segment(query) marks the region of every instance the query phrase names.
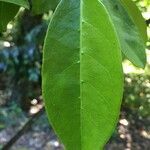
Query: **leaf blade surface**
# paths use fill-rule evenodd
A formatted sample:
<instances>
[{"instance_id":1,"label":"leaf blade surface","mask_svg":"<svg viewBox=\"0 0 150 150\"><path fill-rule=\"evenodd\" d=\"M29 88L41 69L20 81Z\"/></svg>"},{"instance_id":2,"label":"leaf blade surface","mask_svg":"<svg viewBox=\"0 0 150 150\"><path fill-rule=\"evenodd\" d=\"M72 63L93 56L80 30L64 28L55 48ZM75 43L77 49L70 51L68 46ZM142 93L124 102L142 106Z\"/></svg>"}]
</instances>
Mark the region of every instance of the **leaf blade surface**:
<instances>
[{"instance_id":1,"label":"leaf blade surface","mask_svg":"<svg viewBox=\"0 0 150 150\"><path fill-rule=\"evenodd\" d=\"M147 28L146 23L140 11L133 1L131 0L121 0L121 1L125 8L128 12L129 15L132 19L138 28L141 35L145 43L146 43L148 38L147 35Z\"/></svg>"},{"instance_id":2,"label":"leaf blade surface","mask_svg":"<svg viewBox=\"0 0 150 150\"><path fill-rule=\"evenodd\" d=\"M29 9L29 4L28 0L0 0L0 1L8 3L10 3L21 6L25 8Z\"/></svg>"},{"instance_id":3,"label":"leaf blade surface","mask_svg":"<svg viewBox=\"0 0 150 150\"><path fill-rule=\"evenodd\" d=\"M6 27L9 22L10 21L14 18L17 13L19 9L20 8L16 5L8 3L2 2L0 0L0 21L1 19L0 24L0 32L2 32L6 30Z\"/></svg>"},{"instance_id":4,"label":"leaf blade surface","mask_svg":"<svg viewBox=\"0 0 150 150\"><path fill-rule=\"evenodd\" d=\"M58 4L60 0L36 0L32 1L32 10L33 14L42 14L48 12L50 10L54 10Z\"/></svg>"},{"instance_id":5,"label":"leaf blade surface","mask_svg":"<svg viewBox=\"0 0 150 150\"><path fill-rule=\"evenodd\" d=\"M137 26L131 18L128 13L119 0L107 1L109 0L102 0L102 2L105 6L108 11L114 25L118 36L123 54L135 65L144 69L146 62L145 43L143 39L140 34L139 30Z\"/></svg>"},{"instance_id":6,"label":"leaf blade surface","mask_svg":"<svg viewBox=\"0 0 150 150\"><path fill-rule=\"evenodd\" d=\"M49 27L45 42L44 50L42 76L43 74L43 94L45 101L47 113L51 123L64 144L67 150L89 150L93 149L98 150L102 148L112 133L118 117L122 94L122 88L123 84L120 48L116 35L116 33L106 10L102 4L98 1L82 0L84 1L67 0L63 0L57 8ZM102 21L98 21L100 17Z\"/></svg>"}]
</instances>

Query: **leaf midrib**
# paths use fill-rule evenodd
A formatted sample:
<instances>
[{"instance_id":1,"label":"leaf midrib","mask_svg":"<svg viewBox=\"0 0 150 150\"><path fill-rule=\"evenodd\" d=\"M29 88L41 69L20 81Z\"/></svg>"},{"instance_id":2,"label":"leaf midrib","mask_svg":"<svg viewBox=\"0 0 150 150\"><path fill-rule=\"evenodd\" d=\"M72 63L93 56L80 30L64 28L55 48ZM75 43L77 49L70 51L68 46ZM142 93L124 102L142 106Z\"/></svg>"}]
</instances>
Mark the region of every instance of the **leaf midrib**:
<instances>
[{"instance_id":1,"label":"leaf midrib","mask_svg":"<svg viewBox=\"0 0 150 150\"><path fill-rule=\"evenodd\" d=\"M82 0L80 0L80 24L79 22L80 26L79 29L80 27L79 31L80 29L80 36L79 41L80 39L80 43L79 48L80 46L79 52L79 56L80 66L79 64L80 68L80 73L79 71L80 75L79 77L80 81L80 96L78 97L80 97L80 146L82 150L82 127L83 129L82 124L82 112L83 114L82 110L84 109L82 109L81 108L83 108L82 98L83 97L82 92L82 86L81 81L82 83L81 79L82 81L81 76L81 71L82 57L81 53L82 43L82 39L81 41L82 37L82 33L81 35L82 31L82 17L83 13L82 10L83 12L82 5Z\"/></svg>"}]
</instances>

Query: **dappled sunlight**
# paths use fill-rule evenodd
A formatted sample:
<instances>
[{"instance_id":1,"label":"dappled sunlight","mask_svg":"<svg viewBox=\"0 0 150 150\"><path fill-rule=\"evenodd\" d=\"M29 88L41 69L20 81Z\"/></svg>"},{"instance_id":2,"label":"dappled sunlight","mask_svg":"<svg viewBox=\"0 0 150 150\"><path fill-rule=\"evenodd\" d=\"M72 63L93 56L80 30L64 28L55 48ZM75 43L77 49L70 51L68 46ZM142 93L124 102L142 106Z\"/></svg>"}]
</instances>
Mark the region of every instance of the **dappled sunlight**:
<instances>
[{"instance_id":1,"label":"dappled sunlight","mask_svg":"<svg viewBox=\"0 0 150 150\"><path fill-rule=\"evenodd\" d=\"M120 118L119 123L125 126L128 126L129 122L125 119L121 119Z\"/></svg>"},{"instance_id":2,"label":"dappled sunlight","mask_svg":"<svg viewBox=\"0 0 150 150\"><path fill-rule=\"evenodd\" d=\"M144 74L145 72L145 70L140 68L135 67L130 61L126 60L124 60L123 65L123 70L125 74L132 74L130 73L139 74Z\"/></svg>"},{"instance_id":3,"label":"dappled sunlight","mask_svg":"<svg viewBox=\"0 0 150 150\"><path fill-rule=\"evenodd\" d=\"M142 129L141 134L144 138L150 139L150 131L148 131L143 130Z\"/></svg>"}]
</instances>

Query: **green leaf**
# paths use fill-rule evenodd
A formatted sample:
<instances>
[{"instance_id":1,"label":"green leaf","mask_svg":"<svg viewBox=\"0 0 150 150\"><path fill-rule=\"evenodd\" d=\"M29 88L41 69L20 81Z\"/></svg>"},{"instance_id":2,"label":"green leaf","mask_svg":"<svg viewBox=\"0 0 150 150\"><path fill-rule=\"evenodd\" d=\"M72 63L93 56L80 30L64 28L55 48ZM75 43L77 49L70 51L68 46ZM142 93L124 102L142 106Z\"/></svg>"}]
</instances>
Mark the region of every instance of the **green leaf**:
<instances>
[{"instance_id":1,"label":"green leaf","mask_svg":"<svg viewBox=\"0 0 150 150\"><path fill-rule=\"evenodd\" d=\"M1 19L0 24L0 32L2 32L6 30L6 27L9 22L9 21L13 19L17 13L19 9L19 6L9 3L7 3L0 1L0 21Z\"/></svg>"},{"instance_id":2,"label":"green leaf","mask_svg":"<svg viewBox=\"0 0 150 150\"><path fill-rule=\"evenodd\" d=\"M146 63L145 43L145 42L141 36L139 29L135 23L131 18L126 10L121 4L120 0L112 0L114 1L108 0L102 0L103 3L107 9L115 27L121 46L123 52L128 59L134 64L139 67L140 67L144 68Z\"/></svg>"},{"instance_id":3,"label":"green leaf","mask_svg":"<svg viewBox=\"0 0 150 150\"><path fill-rule=\"evenodd\" d=\"M133 1L131 0L121 0L121 1L128 13L130 17L131 17L135 24L138 28L141 35L145 43L146 43L148 38L147 35L147 28L145 20L142 15L140 11Z\"/></svg>"},{"instance_id":4,"label":"green leaf","mask_svg":"<svg viewBox=\"0 0 150 150\"><path fill-rule=\"evenodd\" d=\"M23 7L29 9L29 4L28 0L0 0L0 1L5 2L6 2L18 5Z\"/></svg>"},{"instance_id":5,"label":"green leaf","mask_svg":"<svg viewBox=\"0 0 150 150\"><path fill-rule=\"evenodd\" d=\"M62 0L58 6L48 29L44 47L43 65L42 74L42 79L43 95L48 116L56 132L64 144L67 150L100 150L110 137L115 127L118 118L122 94L123 83L121 59L121 52L116 33L106 10L100 1L94 0Z\"/></svg>"},{"instance_id":6,"label":"green leaf","mask_svg":"<svg viewBox=\"0 0 150 150\"><path fill-rule=\"evenodd\" d=\"M32 3L32 10L33 14L42 14L48 12L50 10L54 10L58 4L60 0L33 0Z\"/></svg>"},{"instance_id":7,"label":"green leaf","mask_svg":"<svg viewBox=\"0 0 150 150\"><path fill-rule=\"evenodd\" d=\"M29 5L28 0L0 0L0 21L1 19L0 24L0 32L2 32L6 30L6 27L10 20L11 21L13 19L19 10L20 6L27 8L29 8Z\"/></svg>"}]
</instances>

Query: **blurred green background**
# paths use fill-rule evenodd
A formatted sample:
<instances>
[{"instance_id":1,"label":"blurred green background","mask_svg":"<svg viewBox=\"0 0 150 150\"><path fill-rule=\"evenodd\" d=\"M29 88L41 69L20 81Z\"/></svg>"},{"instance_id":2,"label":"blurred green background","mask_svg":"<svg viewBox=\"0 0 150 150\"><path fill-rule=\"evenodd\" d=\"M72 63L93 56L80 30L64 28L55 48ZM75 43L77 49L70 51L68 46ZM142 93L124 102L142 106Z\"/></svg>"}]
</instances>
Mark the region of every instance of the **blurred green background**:
<instances>
[{"instance_id":1,"label":"blurred green background","mask_svg":"<svg viewBox=\"0 0 150 150\"><path fill-rule=\"evenodd\" d=\"M7 31L0 35L0 149L23 150L63 150L63 146L58 140L52 129L49 125L44 109L41 93L41 78L42 48L45 35L49 20L51 19L53 12L51 11L42 15L33 16L30 12L21 8L19 14L7 26ZM136 68L129 61L125 60L123 61L123 65L125 76L125 80L123 101L119 121L115 131L109 142L107 144L105 148L107 150L150 150L150 24L148 27L148 40L146 49L147 55L147 64L145 70ZM150 17L150 0L134 0L147 21Z\"/></svg>"}]
</instances>

